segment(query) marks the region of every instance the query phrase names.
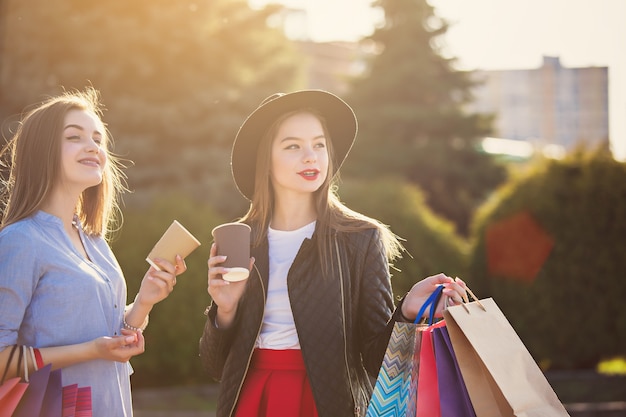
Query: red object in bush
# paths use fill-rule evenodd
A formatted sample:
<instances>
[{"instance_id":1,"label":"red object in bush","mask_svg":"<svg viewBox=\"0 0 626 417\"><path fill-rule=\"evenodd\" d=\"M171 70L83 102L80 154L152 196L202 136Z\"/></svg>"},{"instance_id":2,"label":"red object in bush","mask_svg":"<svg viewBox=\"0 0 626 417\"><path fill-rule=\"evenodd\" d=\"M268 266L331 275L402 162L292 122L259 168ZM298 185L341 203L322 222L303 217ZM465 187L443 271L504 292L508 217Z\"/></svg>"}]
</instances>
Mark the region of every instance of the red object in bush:
<instances>
[{"instance_id":1,"label":"red object in bush","mask_svg":"<svg viewBox=\"0 0 626 417\"><path fill-rule=\"evenodd\" d=\"M554 239L538 224L530 213L523 211L488 226L486 233L486 246L489 275L500 276L532 283L548 257L554 245Z\"/></svg>"}]
</instances>

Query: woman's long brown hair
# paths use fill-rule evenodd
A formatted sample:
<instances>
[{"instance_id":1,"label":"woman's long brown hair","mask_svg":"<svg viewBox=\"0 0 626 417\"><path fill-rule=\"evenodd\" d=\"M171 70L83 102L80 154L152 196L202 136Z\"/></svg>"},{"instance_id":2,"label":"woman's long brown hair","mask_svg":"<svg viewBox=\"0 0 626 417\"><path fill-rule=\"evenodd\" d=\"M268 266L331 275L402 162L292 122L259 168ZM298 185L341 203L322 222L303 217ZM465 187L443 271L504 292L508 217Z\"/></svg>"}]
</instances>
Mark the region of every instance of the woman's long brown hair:
<instances>
[{"instance_id":1,"label":"woman's long brown hair","mask_svg":"<svg viewBox=\"0 0 626 417\"><path fill-rule=\"evenodd\" d=\"M68 111L76 109L91 112L101 120L103 107L99 100L99 92L91 87L83 91L66 92L58 96L50 98L30 111L24 116L15 133L4 149L0 152L0 157L8 156L9 177L3 183L3 213L0 227L4 227L30 216L40 209L51 193L61 174L61 144L64 120ZM107 236L118 212L118 205L119 194L125 189L124 178L119 159L111 153L112 139L108 130L105 126L104 140L107 159L101 183L85 190L81 195L77 204L76 212L87 234Z\"/></svg>"}]
</instances>

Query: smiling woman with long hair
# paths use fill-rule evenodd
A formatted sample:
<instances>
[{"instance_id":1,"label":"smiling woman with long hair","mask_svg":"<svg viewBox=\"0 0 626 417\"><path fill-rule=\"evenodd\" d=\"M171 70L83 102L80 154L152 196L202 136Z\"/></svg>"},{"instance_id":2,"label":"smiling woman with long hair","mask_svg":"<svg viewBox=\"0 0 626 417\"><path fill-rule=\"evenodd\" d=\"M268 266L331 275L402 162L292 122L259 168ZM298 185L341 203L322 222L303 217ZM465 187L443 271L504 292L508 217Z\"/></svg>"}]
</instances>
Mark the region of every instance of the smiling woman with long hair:
<instances>
[{"instance_id":1,"label":"smiling woman with long hair","mask_svg":"<svg viewBox=\"0 0 626 417\"><path fill-rule=\"evenodd\" d=\"M132 416L129 359L145 351L142 331L147 324L148 314L155 304L167 297L174 287L177 276L187 268L180 256L175 265L163 260L156 260L161 270L151 267L143 278L140 289L133 303L126 305L126 285L123 274L106 240L117 205L117 197L123 188L119 163L111 152L111 137L101 119L101 107L97 91L91 88L81 92L68 92L45 101L26 114L1 156L8 156L9 177L3 184L3 214L0 226L0 365L8 362L13 345L32 347L38 367L51 363L53 368L63 368L63 385L91 386L94 416ZM8 377L19 374L15 359L9 366ZM36 365L24 357L32 372Z\"/></svg>"}]
</instances>

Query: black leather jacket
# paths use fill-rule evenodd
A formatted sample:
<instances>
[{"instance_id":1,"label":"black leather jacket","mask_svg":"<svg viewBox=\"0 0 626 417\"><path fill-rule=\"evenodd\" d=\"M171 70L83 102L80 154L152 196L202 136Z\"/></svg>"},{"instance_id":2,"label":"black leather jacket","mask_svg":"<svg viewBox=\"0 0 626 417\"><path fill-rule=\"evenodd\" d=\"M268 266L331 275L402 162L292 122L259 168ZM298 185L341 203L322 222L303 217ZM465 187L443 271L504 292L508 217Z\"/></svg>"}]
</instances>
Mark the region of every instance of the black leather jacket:
<instances>
[{"instance_id":1,"label":"black leather jacket","mask_svg":"<svg viewBox=\"0 0 626 417\"><path fill-rule=\"evenodd\" d=\"M288 274L288 292L307 373L320 417L364 416L372 390L371 377L377 377L398 310L392 317L394 305L388 266L378 229L369 229L350 233L339 232L335 236L333 261L338 263L337 274L323 279L314 233L312 239L305 239ZM267 294L269 265L267 240L263 245L251 251L256 261L238 308L234 324L227 329L215 328L216 305L211 305L199 348L202 362L210 376L221 382L217 413L217 417L232 417L250 361L257 337L260 331Z\"/></svg>"}]
</instances>

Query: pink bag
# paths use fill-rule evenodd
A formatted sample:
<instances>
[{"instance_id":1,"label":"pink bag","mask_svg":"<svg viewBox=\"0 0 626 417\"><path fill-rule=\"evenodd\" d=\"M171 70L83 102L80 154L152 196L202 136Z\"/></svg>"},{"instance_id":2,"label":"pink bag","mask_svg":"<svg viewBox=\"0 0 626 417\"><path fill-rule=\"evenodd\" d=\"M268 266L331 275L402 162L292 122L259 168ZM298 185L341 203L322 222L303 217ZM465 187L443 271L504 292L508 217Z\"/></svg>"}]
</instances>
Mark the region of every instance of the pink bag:
<instances>
[{"instance_id":1,"label":"pink bag","mask_svg":"<svg viewBox=\"0 0 626 417\"><path fill-rule=\"evenodd\" d=\"M445 322L441 321L422 330L422 341L420 353L420 363L417 390L417 416L441 417L440 400L439 390L438 386L437 369L433 345L432 332L434 328L444 326Z\"/></svg>"},{"instance_id":2,"label":"pink bag","mask_svg":"<svg viewBox=\"0 0 626 417\"><path fill-rule=\"evenodd\" d=\"M0 385L0 417L92 417L91 387L80 387L76 385L62 387L62 369L52 370L52 364L45 365L36 359L33 348L24 346L13 346L9 359L2 378L2 385ZM18 369L23 368L23 378L17 377L4 381L6 375L16 349L19 349ZM27 356L28 352L32 358L32 362L35 366L36 370L29 375Z\"/></svg>"},{"instance_id":3,"label":"pink bag","mask_svg":"<svg viewBox=\"0 0 626 417\"><path fill-rule=\"evenodd\" d=\"M21 382L21 378L17 377L12 378L5 381L6 375L8 371L9 365L12 361L17 346L13 346L12 348L0 382L0 417L11 417L19 404L25 392L28 387L28 383ZM18 363L18 370L21 363L23 353L20 349L20 353Z\"/></svg>"}]
</instances>

